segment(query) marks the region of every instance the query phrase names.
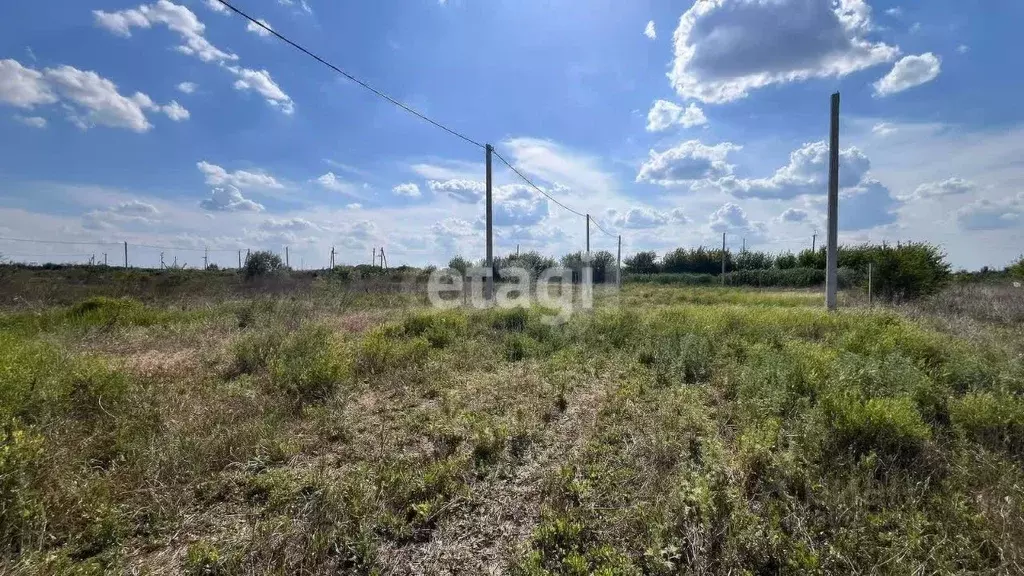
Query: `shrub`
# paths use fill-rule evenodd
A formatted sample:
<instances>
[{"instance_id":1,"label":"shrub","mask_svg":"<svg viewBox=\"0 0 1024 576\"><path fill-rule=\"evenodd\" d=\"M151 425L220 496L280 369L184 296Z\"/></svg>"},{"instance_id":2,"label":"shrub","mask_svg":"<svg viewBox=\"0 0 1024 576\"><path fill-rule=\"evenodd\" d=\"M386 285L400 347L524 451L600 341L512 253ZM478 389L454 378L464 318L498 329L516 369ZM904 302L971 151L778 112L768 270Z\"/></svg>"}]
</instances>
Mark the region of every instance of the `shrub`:
<instances>
[{"instance_id":1,"label":"shrub","mask_svg":"<svg viewBox=\"0 0 1024 576\"><path fill-rule=\"evenodd\" d=\"M448 264L448 268L452 270L456 270L463 275L465 275L468 268L472 267L472 263L468 260L462 257L457 255L450 260Z\"/></svg>"},{"instance_id":2,"label":"shrub","mask_svg":"<svg viewBox=\"0 0 1024 576\"><path fill-rule=\"evenodd\" d=\"M244 266L245 276L249 278L259 277L272 275L284 270L284 266L281 257L269 251L258 251L250 254L246 259Z\"/></svg>"},{"instance_id":3,"label":"shrub","mask_svg":"<svg viewBox=\"0 0 1024 576\"><path fill-rule=\"evenodd\" d=\"M654 274L660 271L656 262L657 256L655 252L651 251L646 251L637 253L624 259L624 264L629 273L634 274Z\"/></svg>"},{"instance_id":4,"label":"shrub","mask_svg":"<svg viewBox=\"0 0 1024 576\"><path fill-rule=\"evenodd\" d=\"M1024 399L1011 395L987 393L973 393L952 402L950 407L951 419L955 427L961 430L971 439L992 450L1002 450L1018 457L1024 456Z\"/></svg>"},{"instance_id":5,"label":"shrub","mask_svg":"<svg viewBox=\"0 0 1024 576\"><path fill-rule=\"evenodd\" d=\"M361 375L371 375L382 374L420 366L427 358L431 346L429 341L422 337L408 339L402 337L402 326L386 325L369 333L363 340L356 355L355 364L355 371Z\"/></svg>"},{"instance_id":6,"label":"shrub","mask_svg":"<svg viewBox=\"0 0 1024 576\"><path fill-rule=\"evenodd\" d=\"M234 375L249 374L255 374L268 368L273 358L277 354L285 340L286 335L282 330L274 329L247 334L238 339L233 346L233 358L232 371Z\"/></svg>"},{"instance_id":7,"label":"shrub","mask_svg":"<svg viewBox=\"0 0 1024 576\"><path fill-rule=\"evenodd\" d=\"M1010 265L1007 270L1011 276L1019 278L1024 278L1024 255L1019 257L1017 261Z\"/></svg>"},{"instance_id":8,"label":"shrub","mask_svg":"<svg viewBox=\"0 0 1024 576\"><path fill-rule=\"evenodd\" d=\"M406 334L413 337L423 336L433 348L445 348L466 335L468 323L465 315L458 312L447 312L443 313L421 313L413 315L407 318L403 325Z\"/></svg>"},{"instance_id":9,"label":"shrub","mask_svg":"<svg viewBox=\"0 0 1024 576\"><path fill-rule=\"evenodd\" d=\"M284 341L277 354L273 357L270 367L271 376L275 386L298 400L305 402L324 399L334 392L344 373L344 367L339 350L334 341L333 333L327 328L322 326L306 326L296 332Z\"/></svg>"},{"instance_id":10,"label":"shrub","mask_svg":"<svg viewBox=\"0 0 1024 576\"><path fill-rule=\"evenodd\" d=\"M874 398L864 401L848 396L826 399L825 409L832 425L831 448L848 449L859 456L874 452L879 455L897 459L911 457L917 454L931 436L930 428L926 425L912 400L906 397L888 398Z\"/></svg>"},{"instance_id":11,"label":"shrub","mask_svg":"<svg viewBox=\"0 0 1024 576\"><path fill-rule=\"evenodd\" d=\"M149 326L157 323L160 315L156 312L148 309L140 302L127 298L92 297L71 307L66 313L66 317L70 322L82 326L109 327L122 326Z\"/></svg>"},{"instance_id":12,"label":"shrub","mask_svg":"<svg viewBox=\"0 0 1024 576\"><path fill-rule=\"evenodd\" d=\"M798 263L796 255L791 252L786 252L776 255L774 263L775 267L783 270L788 269L796 268Z\"/></svg>"}]
</instances>

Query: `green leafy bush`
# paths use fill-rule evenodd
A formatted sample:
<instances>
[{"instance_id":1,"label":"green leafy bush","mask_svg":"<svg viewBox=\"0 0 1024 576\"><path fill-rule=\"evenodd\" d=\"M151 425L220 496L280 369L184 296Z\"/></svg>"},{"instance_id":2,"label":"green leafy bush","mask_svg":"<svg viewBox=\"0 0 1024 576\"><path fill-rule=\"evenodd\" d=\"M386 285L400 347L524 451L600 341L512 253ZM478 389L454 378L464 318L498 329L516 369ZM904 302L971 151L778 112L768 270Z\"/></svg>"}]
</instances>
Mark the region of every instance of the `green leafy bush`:
<instances>
[{"instance_id":1,"label":"green leafy bush","mask_svg":"<svg viewBox=\"0 0 1024 576\"><path fill-rule=\"evenodd\" d=\"M1018 457L1024 456L1024 399L1011 395L985 392L969 394L952 402L950 407L951 419L955 427L961 430L971 439L992 450L1002 450Z\"/></svg>"},{"instance_id":2,"label":"green leafy bush","mask_svg":"<svg viewBox=\"0 0 1024 576\"><path fill-rule=\"evenodd\" d=\"M657 256L655 252L651 251L644 251L635 254L624 259L623 264L630 274L654 274L660 271L657 262Z\"/></svg>"},{"instance_id":3,"label":"green leafy bush","mask_svg":"<svg viewBox=\"0 0 1024 576\"><path fill-rule=\"evenodd\" d=\"M270 366L270 372L274 385L296 399L305 402L324 399L334 392L346 371L339 347L335 343L333 334L328 328L321 326L305 326L285 339L278 352L272 359Z\"/></svg>"},{"instance_id":4,"label":"green leafy bush","mask_svg":"<svg viewBox=\"0 0 1024 576\"><path fill-rule=\"evenodd\" d=\"M923 420L912 399L906 397L886 398L873 398L865 401L849 396L827 399L824 405L831 424L831 434L828 440L838 449L848 449L859 456L874 452L881 456L899 459L911 457L917 454L931 437L931 430Z\"/></svg>"},{"instance_id":5,"label":"green leafy bush","mask_svg":"<svg viewBox=\"0 0 1024 576\"><path fill-rule=\"evenodd\" d=\"M284 270L284 265L280 256L268 251L258 251L250 254L246 259L244 265L244 273L247 278L253 278L273 275Z\"/></svg>"}]
</instances>

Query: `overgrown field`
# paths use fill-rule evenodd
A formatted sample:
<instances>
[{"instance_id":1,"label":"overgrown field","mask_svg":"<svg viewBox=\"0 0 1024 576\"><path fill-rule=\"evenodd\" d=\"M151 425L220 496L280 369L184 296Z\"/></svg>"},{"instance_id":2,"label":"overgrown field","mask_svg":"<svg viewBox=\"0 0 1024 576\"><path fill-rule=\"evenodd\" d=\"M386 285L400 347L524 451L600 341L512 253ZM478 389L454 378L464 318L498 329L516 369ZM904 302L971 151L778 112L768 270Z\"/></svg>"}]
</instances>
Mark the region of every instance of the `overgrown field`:
<instances>
[{"instance_id":1,"label":"overgrown field","mask_svg":"<svg viewBox=\"0 0 1024 576\"><path fill-rule=\"evenodd\" d=\"M190 574L543 574L1020 573L1024 570L1024 332L1019 323L996 322L983 315L943 318L935 308L888 310L850 307L830 315L821 310L821 294L633 284L562 326L549 326L541 309L430 310L411 297L253 299L184 306L95 298L70 306L0 313L0 574Z\"/></svg>"}]
</instances>

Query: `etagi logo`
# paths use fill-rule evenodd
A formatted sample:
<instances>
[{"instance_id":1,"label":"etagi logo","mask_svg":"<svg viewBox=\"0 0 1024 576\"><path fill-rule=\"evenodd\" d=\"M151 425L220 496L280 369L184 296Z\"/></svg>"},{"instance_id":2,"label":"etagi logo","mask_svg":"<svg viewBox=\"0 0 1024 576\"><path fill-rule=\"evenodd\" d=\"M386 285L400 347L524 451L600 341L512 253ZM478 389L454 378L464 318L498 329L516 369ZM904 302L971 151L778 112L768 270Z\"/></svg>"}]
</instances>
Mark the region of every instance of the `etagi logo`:
<instances>
[{"instance_id":1,"label":"etagi logo","mask_svg":"<svg viewBox=\"0 0 1024 576\"><path fill-rule=\"evenodd\" d=\"M457 270L447 269L437 270L431 273L427 286L429 300L432 306L442 309L448 309L465 306L481 309L496 306L503 308L526 307L536 305L553 312L542 319L548 324L557 325L567 322L576 309L593 309L593 269L588 256L584 256L584 264L574 283L574 272L571 268L557 267L545 269L535 279L529 270L519 267L509 267L498 270L498 277L493 279L494 295L488 299L487 285L492 273L491 269L484 267L468 268L464 275Z\"/></svg>"}]
</instances>

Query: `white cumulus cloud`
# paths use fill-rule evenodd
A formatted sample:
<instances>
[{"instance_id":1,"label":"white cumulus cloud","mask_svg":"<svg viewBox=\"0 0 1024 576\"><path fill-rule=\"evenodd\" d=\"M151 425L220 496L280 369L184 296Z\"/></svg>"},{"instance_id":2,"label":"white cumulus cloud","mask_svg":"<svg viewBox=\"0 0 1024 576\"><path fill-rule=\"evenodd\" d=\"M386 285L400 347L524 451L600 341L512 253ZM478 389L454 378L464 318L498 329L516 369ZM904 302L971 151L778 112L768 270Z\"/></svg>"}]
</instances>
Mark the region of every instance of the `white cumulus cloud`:
<instances>
[{"instance_id":1,"label":"white cumulus cloud","mask_svg":"<svg viewBox=\"0 0 1024 576\"><path fill-rule=\"evenodd\" d=\"M291 98L276 84L267 70L255 70L231 66L226 68L238 77L234 84L235 89L243 91L252 90L263 96L268 104L279 109L284 113L289 115L294 112L294 104Z\"/></svg>"},{"instance_id":2,"label":"white cumulus cloud","mask_svg":"<svg viewBox=\"0 0 1024 576\"><path fill-rule=\"evenodd\" d=\"M247 22L246 30L256 34L261 37L269 37L271 32L266 29L273 29L271 25L265 20L261 19L257 19L259 23L263 25L263 27L251 21Z\"/></svg>"},{"instance_id":3,"label":"white cumulus cloud","mask_svg":"<svg viewBox=\"0 0 1024 576\"><path fill-rule=\"evenodd\" d=\"M890 72L873 84L876 96L882 97L901 92L910 88L924 84L936 78L940 74L941 63L938 57L929 52L924 54L907 56L896 62Z\"/></svg>"},{"instance_id":4,"label":"white cumulus cloud","mask_svg":"<svg viewBox=\"0 0 1024 576\"><path fill-rule=\"evenodd\" d=\"M229 185L224 187L218 187L213 189L209 198L202 200L199 204L201 208L210 211L243 212L259 212L265 210L261 204L245 198L237 187Z\"/></svg>"},{"instance_id":5,"label":"white cumulus cloud","mask_svg":"<svg viewBox=\"0 0 1024 576\"><path fill-rule=\"evenodd\" d=\"M684 223L689 221L682 210L676 209L665 212L656 210L646 207L631 208L623 213L613 213L612 223L618 227L632 229L645 229L654 228L671 223Z\"/></svg>"},{"instance_id":6,"label":"white cumulus cloud","mask_svg":"<svg viewBox=\"0 0 1024 576\"><path fill-rule=\"evenodd\" d=\"M182 82L177 85L177 89L181 92L185 94L191 94L195 92L198 87L197 83L189 82Z\"/></svg>"},{"instance_id":7,"label":"white cumulus cloud","mask_svg":"<svg viewBox=\"0 0 1024 576\"><path fill-rule=\"evenodd\" d=\"M164 113L173 120L180 121L188 118L188 112L175 102L165 106L156 105L148 95L138 92L130 96L122 95L114 82L91 71L85 71L66 65L39 71L25 67L15 60L1 60L0 65L0 102L22 108L31 109L37 106L60 103L72 122L83 129L99 126L128 129L137 132L146 132L152 128L145 112Z\"/></svg>"},{"instance_id":8,"label":"white cumulus cloud","mask_svg":"<svg viewBox=\"0 0 1024 576\"><path fill-rule=\"evenodd\" d=\"M707 120L701 108L694 103L690 103L685 109L674 103L659 99L653 105L649 112L648 117L647 131L652 132L662 131L674 125L680 125L686 128L707 124Z\"/></svg>"},{"instance_id":9,"label":"white cumulus cloud","mask_svg":"<svg viewBox=\"0 0 1024 576\"><path fill-rule=\"evenodd\" d=\"M918 198L938 197L963 194L973 191L976 187L974 183L957 177L953 177L945 180L925 183L917 187L912 196Z\"/></svg>"},{"instance_id":10,"label":"white cumulus cloud","mask_svg":"<svg viewBox=\"0 0 1024 576\"><path fill-rule=\"evenodd\" d=\"M396 195L410 197L418 197L422 194L418 185L414 183L404 183L394 187L393 191Z\"/></svg>"},{"instance_id":11,"label":"white cumulus cloud","mask_svg":"<svg viewBox=\"0 0 1024 576\"><path fill-rule=\"evenodd\" d=\"M672 85L681 97L711 103L722 103L746 97L750 91L770 85L823 77L843 77L853 72L893 60L899 53L899 49L881 42L872 42L865 37L871 29L871 8L862 0L705 0L694 3L682 16L674 35L674 61L668 75Z\"/></svg>"},{"instance_id":12,"label":"white cumulus cloud","mask_svg":"<svg viewBox=\"0 0 1024 576\"><path fill-rule=\"evenodd\" d=\"M140 6L115 12L107 12L100 10L93 11L94 17L98 25L120 36L129 37L133 28L149 28L158 24L164 25L181 37L182 43L175 49L184 54L193 55L205 62L218 62L238 60L238 55L221 50L213 45L204 37L205 26L188 8L166 0L159 0L153 4Z\"/></svg>"},{"instance_id":13,"label":"white cumulus cloud","mask_svg":"<svg viewBox=\"0 0 1024 576\"><path fill-rule=\"evenodd\" d=\"M701 180L722 178L732 173L733 166L725 161L729 151L738 150L742 147L727 142L714 145L706 145L697 140L690 140L662 152L651 150L647 161L642 165L636 178L636 182L649 182L665 186L687 184Z\"/></svg>"},{"instance_id":14,"label":"white cumulus cloud","mask_svg":"<svg viewBox=\"0 0 1024 576\"><path fill-rule=\"evenodd\" d=\"M485 192L485 184L482 182L469 180L455 179L441 181L435 180L428 181L428 186L434 194L444 193L456 200L466 203L474 203L479 202Z\"/></svg>"},{"instance_id":15,"label":"white cumulus cloud","mask_svg":"<svg viewBox=\"0 0 1024 576\"><path fill-rule=\"evenodd\" d=\"M200 160L197 164L198 169L204 174L206 184L213 186L224 186L235 187L244 189L251 188L279 189L285 187L272 176L263 172L256 172L241 170L229 172L220 166Z\"/></svg>"},{"instance_id":16,"label":"white cumulus cloud","mask_svg":"<svg viewBox=\"0 0 1024 576\"><path fill-rule=\"evenodd\" d=\"M647 23L644 31L644 35L651 40L656 40L657 36L655 25L655 22L652 20Z\"/></svg>"},{"instance_id":17,"label":"white cumulus cloud","mask_svg":"<svg viewBox=\"0 0 1024 576\"><path fill-rule=\"evenodd\" d=\"M46 128L47 124L47 120L45 118L36 116L29 117L18 115L16 115L15 118L18 122L28 126L41 129Z\"/></svg>"},{"instance_id":18,"label":"white cumulus cloud","mask_svg":"<svg viewBox=\"0 0 1024 576\"><path fill-rule=\"evenodd\" d=\"M739 198L788 199L807 194L824 193L827 185L828 171L828 145L821 141L806 144L791 153L789 163L778 170L769 178L743 179L727 177L717 183L725 191ZM862 182L870 168L870 162L867 156L855 146L840 150L840 188L846 188L856 186Z\"/></svg>"}]
</instances>

